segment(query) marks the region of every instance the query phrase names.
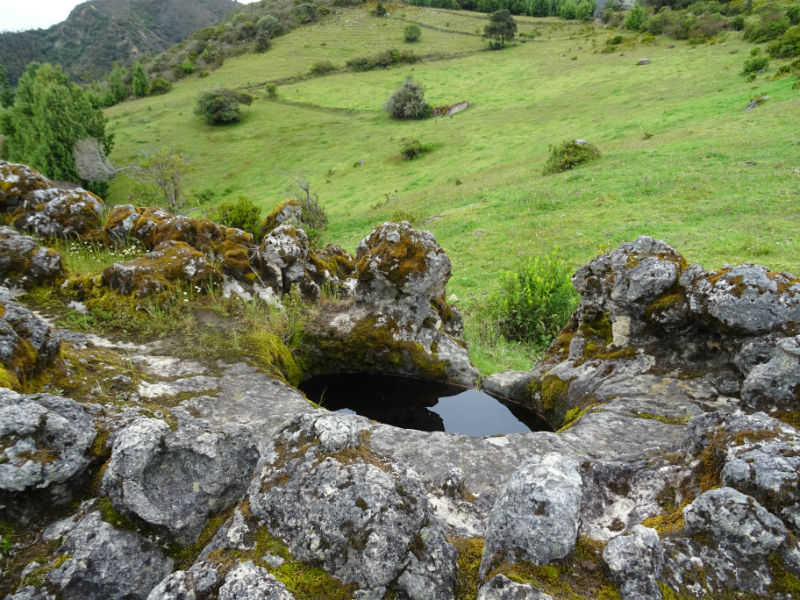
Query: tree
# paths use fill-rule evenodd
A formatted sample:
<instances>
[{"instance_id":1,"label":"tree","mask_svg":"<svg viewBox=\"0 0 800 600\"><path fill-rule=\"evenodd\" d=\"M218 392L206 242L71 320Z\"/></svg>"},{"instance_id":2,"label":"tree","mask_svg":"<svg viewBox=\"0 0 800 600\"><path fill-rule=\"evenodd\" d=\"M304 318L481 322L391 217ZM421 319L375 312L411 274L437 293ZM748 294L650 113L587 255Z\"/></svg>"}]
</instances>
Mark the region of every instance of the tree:
<instances>
[{"instance_id":1,"label":"tree","mask_svg":"<svg viewBox=\"0 0 800 600\"><path fill-rule=\"evenodd\" d=\"M0 63L0 107L7 108L13 104L14 100L14 91L10 84L5 67Z\"/></svg>"},{"instance_id":2,"label":"tree","mask_svg":"<svg viewBox=\"0 0 800 600\"><path fill-rule=\"evenodd\" d=\"M149 93L150 85L150 81L141 64L138 61L134 66L132 80L132 86L134 94L138 97L144 97Z\"/></svg>"},{"instance_id":3,"label":"tree","mask_svg":"<svg viewBox=\"0 0 800 600\"><path fill-rule=\"evenodd\" d=\"M624 27L629 30L634 31L639 31L646 18L646 12L638 0L637 0L630 10L624 22Z\"/></svg>"},{"instance_id":4,"label":"tree","mask_svg":"<svg viewBox=\"0 0 800 600\"><path fill-rule=\"evenodd\" d=\"M373 12L373 15L379 17L386 17L387 13L387 11L385 7L382 2L379 1L376 6L376 7Z\"/></svg>"},{"instance_id":5,"label":"tree","mask_svg":"<svg viewBox=\"0 0 800 600\"><path fill-rule=\"evenodd\" d=\"M79 176L73 156L73 148L77 140L90 137L98 139L105 152L109 152L112 146L112 136L105 131L106 120L99 108L94 106L88 94L81 88L74 84L62 70L49 64L31 63L20 78L14 103L4 114L1 126L4 135L3 156L7 160L25 163L53 179L78 182L99 194L105 193L106 185L103 181L93 185Z\"/></svg>"},{"instance_id":6,"label":"tree","mask_svg":"<svg viewBox=\"0 0 800 600\"><path fill-rule=\"evenodd\" d=\"M252 95L245 93L227 89L218 88L204 93L198 98L195 114L204 117L209 124L225 124L235 122L241 120L241 113L239 109L239 104L251 105L253 99Z\"/></svg>"},{"instance_id":7,"label":"tree","mask_svg":"<svg viewBox=\"0 0 800 600\"><path fill-rule=\"evenodd\" d=\"M183 208L183 199L182 195L184 179L190 168L188 160L181 154L164 147L159 152L146 156L140 166L142 178L158 188L163 195L163 199L166 206L175 213L180 213Z\"/></svg>"},{"instance_id":8,"label":"tree","mask_svg":"<svg viewBox=\"0 0 800 600\"><path fill-rule=\"evenodd\" d=\"M407 42L417 42L421 37L421 30L419 26L413 23L410 23L405 26L404 31L404 40Z\"/></svg>"},{"instance_id":9,"label":"tree","mask_svg":"<svg viewBox=\"0 0 800 600\"><path fill-rule=\"evenodd\" d=\"M501 9L492 13L490 19L490 23L484 27L484 37L489 37L499 41L500 47L504 46L505 41L514 39L517 29L517 24L507 9Z\"/></svg>"},{"instance_id":10,"label":"tree","mask_svg":"<svg viewBox=\"0 0 800 600\"><path fill-rule=\"evenodd\" d=\"M101 99L101 103L105 106L112 106L126 99L130 94L130 90L124 79L126 72L124 68L118 66L113 68L108 80L108 86L105 93Z\"/></svg>"},{"instance_id":11,"label":"tree","mask_svg":"<svg viewBox=\"0 0 800 600\"><path fill-rule=\"evenodd\" d=\"M384 109L392 118L399 119L423 119L431 116L432 110L431 106L425 101L423 87L408 76L401 87L393 93L384 105Z\"/></svg>"}]
</instances>

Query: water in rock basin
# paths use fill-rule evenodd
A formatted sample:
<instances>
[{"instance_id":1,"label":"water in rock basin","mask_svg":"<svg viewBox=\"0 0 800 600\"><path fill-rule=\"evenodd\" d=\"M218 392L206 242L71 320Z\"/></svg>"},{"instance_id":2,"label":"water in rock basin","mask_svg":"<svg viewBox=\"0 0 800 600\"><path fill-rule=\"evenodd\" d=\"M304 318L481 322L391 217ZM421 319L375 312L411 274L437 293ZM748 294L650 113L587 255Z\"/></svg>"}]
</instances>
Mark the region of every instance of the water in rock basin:
<instances>
[{"instance_id":1,"label":"water in rock basin","mask_svg":"<svg viewBox=\"0 0 800 600\"><path fill-rule=\"evenodd\" d=\"M404 428L428 431L442 431L477 436L550 430L549 426L531 410L515 404L499 400L481 391L432 382L394 376L359 374L337 374L314 377L304 382L299 386L309 399L332 411L361 415L380 422Z\"/></svg>"}]
</instances>

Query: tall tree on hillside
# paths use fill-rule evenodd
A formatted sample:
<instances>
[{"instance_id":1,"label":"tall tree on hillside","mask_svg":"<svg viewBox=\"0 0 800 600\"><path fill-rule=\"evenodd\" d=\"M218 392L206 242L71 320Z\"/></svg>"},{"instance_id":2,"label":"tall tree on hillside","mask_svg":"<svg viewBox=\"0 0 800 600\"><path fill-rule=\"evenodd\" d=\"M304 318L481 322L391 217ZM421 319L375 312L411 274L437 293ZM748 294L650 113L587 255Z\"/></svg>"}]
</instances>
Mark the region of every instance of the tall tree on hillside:
<instances>
[{"instance_id":1,"label":"tall tree on hillside","mask_svg":"<svg viewBox=\"0 0 800 600\"><path fill-rule=\"evenodd\" d=\"M484 27L484 37L490 37L500 41L500 47L504 46L505 41L514 39L517 29L517 24L507 9L501 9L492 13L490 19L490 23Z\"/></svg>"},{"instance_id":2,"label":"tall tree on hillside","mask_svg":"<svg viewBox=\"0 0 800 600\"><path fill-rule=\"evenodd\" d=\"M129 88L124 79L126 72L123 67L115 66L108 78L108 86L101 99L101 103L105 106L112 106L126 99L130 94Z\"/></svg>"},{"instance_id":3,"label":"tall tree on hillside","mask_svg":"<svg viewBox=\"0 0 800 600\"><path fill-rule=\"evenodd\" d=\"M141 64L138 62L134 65L132 77L132 83L133 93L138 97L143 97L148 94L150 87L150 81Z\"/></svg>"},{"instance_id":4,"label":"tall tree on hillside","mask_svg":"<svg viewBox=\"0 0 800 600\"><path fill-rule=\"evenodd\" d=\"M1 63L0 66L0 107L7 108L13 104L14 98L14 91L10 84L6 69Z\"/></svg>"},{"instance_id":5,"label":"tall tree on hillside","mask_svg":"<svg viewBox=\"0 0 800 600\"><path fill-rule=\"evenodd\" d=\"M99 108L95 107L87 93L69 80L68 76L60 69L49 64L31 63L19 80L14 104L3 114L0 129L5 136L2 151L3 158L30 165L50 178L78 182L101 194L105 192L107 185L103 182L91 185L79 178L72 152L77 139L92 137L100 140L106 153L110 151L113 137L105 132L106 120Z\"/></svg>"}]
</instances>

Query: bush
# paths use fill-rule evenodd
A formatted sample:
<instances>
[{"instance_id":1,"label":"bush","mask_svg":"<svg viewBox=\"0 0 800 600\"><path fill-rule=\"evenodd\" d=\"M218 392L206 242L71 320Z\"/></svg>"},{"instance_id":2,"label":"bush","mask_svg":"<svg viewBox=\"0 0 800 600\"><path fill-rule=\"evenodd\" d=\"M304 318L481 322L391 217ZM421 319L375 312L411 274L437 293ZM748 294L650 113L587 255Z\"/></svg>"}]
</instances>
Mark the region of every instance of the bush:
<instances>
[{"instance_id":1,"label":"bush","mask_svg":"<svg viewBox=\"0 0 800 600\"><path fill-rule=\"evenodd\" d=\"M257 238L259 234L260 218L260 209L250 200L243 196L239 196L237 201L227 201L222 203L217 207L216 218L219 223L227 227L234 227L253 234Z\"/></svg>"},{"instance_id":2,"label":"bush","mask_svg":"<svg viewBox=\"0 0 800 600\"><path fill-rule=\"evenodd\" d=\"M184 75L188 75L193 73L195 69L194 65L190 58L187 56L184 60L181 65L181 71Z\"/></svg>"},{"instance_id":3,"label":"bush","mask_svg":"<svg viewBox=\"0 0 800 600\"><path fill-rule=\"evenodd\" d=\"M331 61L327 60L323 60L317 62L313 64L310 70L311 74L320 75L325 74L337 70L337 68Z\"/></svg>"},{"instance_id":4,"label":"bush","mask_svg":"<svg viewBox=\"0 0 800 600\"><path fill-rule=\"evenodd\" d=\"M168 92L172 89L172 83L162 78L156 78L151 81L149 91L149 95L151 96L164 94Z\"/></svg>"},{"instance_id":5,"label":"bush","mask_svg":"<svg viewBox=\"0 0 800 600\"><path fill-rule=\"evenodd\" d=\"M248 105L252 103L253 97L249 94L226 89L216 89L203 93L198 99L195 114L204 117L209 124L225 124L235 122L241 120L241 113L239 109L239 104L244 104Z\"/></svg>"},{"instance_id":6,"label":"bush","mask_svg":"<svg viewBox=\"0 0 800 600\"><path fill-rule=\"evenodd\" d=\"M346 67L352 71L363 72L378 68L387 68L392 65L402 63L406 63L413 64L420 59L411 51L405 50L401 51L394 49L390 49L382 52L376 55L365 57L359 57L346 61Z\"/></svg>"},{"instance_id":7,"label":"bush","mask_svg":"<svg viewBox=\"0 0 800 600\"><path fill-rule=\"evenodd\" d=\"M259 53L263 53L267 51L271 46L270 37L265 34L261 33L256 36L255 47L255 51Z\"/></svg>"},{"instance_id":8,"label":"bush","mask_svg":"<svg viewBox=\"0 0 800 600\"><path fill-rule=\"evenodd\" d=\"M769 58L762 56L755 56L746 60L742 69L741 74L746 75L751 73L755 74L762 70L767 68L769 64Z\"/></svg>"},{"instance_id":9,"label":"bush","mask_svg":"<svg viewBox=\"0 0 800 600\"><path fill-rule=\"evenodd\" d=\"M273 100L277 98L277 85L274 83L268 83L265 85L265 89L268 98Z\"/></svg>"},{"instance_id":10,"label":"bush","mask_svg":"<svg viewBox=\"0 0 800 600\"><path fill-rule=\"evenodd\" d=\"M566 324L578 303L578 296L572 287L570 279L571 271L559 258L555 252L548 255L533 257L514 272L508 272L502 275L499 291L489 297L487 307L502 334L507 340L531 343L536 347L545 348Z\"/></svg>"},{"instance_id":11,"label":"bush","mask_svg":"<svg viewBox=\"0 0 800 600\"><path fill-rule=\"evenodd\" d=\"M393 119L422 119L430 117L432 113L432 107L425 101L423 88L420 84L407 77L401 87L393 93L384 105L384 109Z\"/></svg>"},{"instance_id":12,"label":"bush","mask_svg":"<svg viewBox=\"0 0 800 600\"><path fill-rule=\"evenodd\" d=\"M422 144L418 139L405 138L401 140L401 154L406 161L412 160L430 151L430 147Z\"/></svg>"},{"instance_id":13,"label":"bush","mask_svg":"<svg viewBox=\"0 0 800 600\"><path fill-rule=\"evenodd\" d=\"M377 17L384 17L387 15L387 11L385 7L382 2L379 1L376 6L376 7L373 12L373 15Z\"/></svg>"},{"instance_id":14,"label":"bush","mask_svg":"<svg viewBox=\"0 0 800 600\"><path fill-rule=\"evenodd\" d=\"M256 24L257 30L261 33L266 35L271 38L275 37L283 33L283 27L278 19L272 15L265 15L258 20Z\"/></svg>"},{"instance_id":15,"label":"bush","mask_svg":"<svg viewBox=\"0 0 800 600\"><path fill-rule=\"evenodd\" d=\"M796 25L787 30L779 39L775 40L768 45L768 54L774 58L792 58L796 56L800 56L800 25Z\"/></svg>"},{"instance_id":16,"label":"bush","mask_svg":"<svg viewBox=\"0 0 800 600\"><path fill-rule=\"evenodd\" d=\"M646 16L645 10L637 0L630 10L624 22L624 27L629 30L634 31L639 31L644 23Z\"/></svg>"},{"instance_id":17,"label":"bush","mask_svg":"<svg viewBox=\"0 0 800 600\"><path fill-rule=\"evenodd\" d=\"M421 28L417 25L413 23L410 23L405 26L404 31L404 41L410 43L419 41L421 37Z\"/></svg>"},{"instance_id":18,"label":"bush","mask_svg":"<svg viewBox=\"0 0 800 600\"><path fill-rule=\"evenodd\" d=\"M557 146L550 146L550 156L547 161L543 170L543 174L550 174L562 172L571 169L577 165L597 159L600 155L600 151L597 147L582 140L568 140Z\"/></svg>"}]
</instances>

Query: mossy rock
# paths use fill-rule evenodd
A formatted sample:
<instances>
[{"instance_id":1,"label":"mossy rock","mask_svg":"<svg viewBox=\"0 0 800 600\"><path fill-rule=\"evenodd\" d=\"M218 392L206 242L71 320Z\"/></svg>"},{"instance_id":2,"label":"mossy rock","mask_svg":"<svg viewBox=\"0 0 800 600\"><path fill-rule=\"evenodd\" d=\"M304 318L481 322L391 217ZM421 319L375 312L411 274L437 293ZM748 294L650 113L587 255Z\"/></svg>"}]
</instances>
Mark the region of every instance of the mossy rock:
<instances>
[{"instance_id":1,"label":"mossy rock","mask_svg":"<svg viewBox=\"0 0 800 600\"><path fill-rule=\"evenodd\" d=\"M21 204L27 193L37 190L43 190L52 187L53 183L37 171L25 165L7 162L0 160L0 212L7 212L12 211Z\"/></svg>"},{"instance_id":2,"label":"mossy rock","mask_svg":"<svg viewBox=\"0 0 800 600\"><path fill-rule=\"evenodd\" d=\"M70 189L51 188L35 190L28 193L24 200L7 218L9 223L18 229L32 232L44 238L84 238L102 229L101 220L105 205L101 199L93 194L80 188Z\"/></svg>"},{"instance_id":3,"label":"mossy rock","mask_svg":"<svg viewBox=\"0 0 800 600\"><path fill-rule=\"evenodd\" d=\"M279 226L283 224L290 224L299 225L301 222L302 208L300 202L293 198L289 198L279 204L265 217L260 226L260 238L262 238Z\"/></svg>"},{"instance_id":4,"label":"mossy rock","mask_svg":"<svg viewBox=\"0 0 800 600\"><path fill-rule=\"evenodd\" d=\"M102 276L102 283L122 295L131 295L141 298L161 293L170 289L176 284L221 284L221 274L207 260L205 256L184 242L168 241L162 243L151 252L134 260L115 263L104 270Z\"/></svg>"},{"instance_id":5,"label":"mossy rock","mask_svg":"<svg viewBox=\"0 0 800 600\"><path fill-rule=\"evenodd\" d=\"M33 238L21 234L9 227L0 226L0 277L7 278L24 287L31 284L57 280L64 272L61 256L54 250L38 245Z\"/></svg>"}]
</instances>

